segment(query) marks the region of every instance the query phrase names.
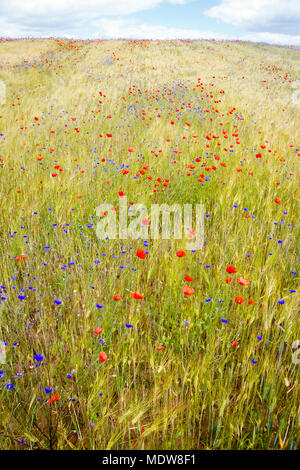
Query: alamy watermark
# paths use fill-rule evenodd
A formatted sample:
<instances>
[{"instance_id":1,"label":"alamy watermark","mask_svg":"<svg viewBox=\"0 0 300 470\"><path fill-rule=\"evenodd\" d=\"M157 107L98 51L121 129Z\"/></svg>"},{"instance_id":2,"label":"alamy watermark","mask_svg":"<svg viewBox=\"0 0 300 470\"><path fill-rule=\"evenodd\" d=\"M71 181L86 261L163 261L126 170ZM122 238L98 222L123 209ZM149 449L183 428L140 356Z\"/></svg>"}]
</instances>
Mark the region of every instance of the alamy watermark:
<instances>
[{"instance_id":1,"label":"alamy watermark","mask_svg":"<svg viewBox=\"0 0 300 470\"><path fill-rule=\"evenodd\" d=\"M96 214L100 219L96 226L96 234L98 238L102 240L109 239L130 239L134 240L141 239L165 240L172 239L186 239L185 249L189 250L201 250L204 242L204 204L195 204L195 211L192 204L185 204L182 206L176 203L172 205L166 204L151 204L150 212L143 203L137 203L128 206L127 197L123 196L119 198L119 207L117 208L108 203L100 205L96 210ZM171 215L173 218L173 224L171 223ZM172 224L174 229L171 231Z\"/></svg>"},{"instance_id":2,"label":"alamy watermark","mask_svg":"<svg viewBox=\"0 0 300 470\"><path fill-rule=\"evenodd\" d=\"M5 342L0 339L0 364L6 364L6 353ZM2 300L0 303L0 323L2 319L2 311L1 313L2 307Z\"/></svg>"},{"instance_id":3,"label":"alamy watermark","mask_svg":"<svg viewBox=\"0 0 300 470\"><path fill-rule=\"evenodd\" d=\"M5 342L1 340L0 341L0 364L6 364L6 353Z\"/></svg>"},{"instance_id":4,"label":"alamy watermark","mask_svg":"<svg viewBox=\"0 0 300 470\"><path fill-rule=\"evenodd\" d=\"M6 104L6 86L3 80L0 79L0 105L5 104Z\"/></svg>"},{"instance_id":5,"label":"alamy watermark","mask_svg":"<svg viewBox=\"0 0 300 470\"><path fill-rule=\"evenodd\" d=\"M300 105L300 79L294 81L291 86L296 90L292 93L292 95L291 100L294 105Z\"/></svg>"},{"instance_id":6,"label":"alamy watermark","mask_svg":"<svg viewBox=\"0 0 300 470\"><path fill-rule=\"evenodd\" d=\"M292 360L293 364L294 364L298 365L300 362L300 340L295 340L292 345Z\"/></svg>"}]
</instances>

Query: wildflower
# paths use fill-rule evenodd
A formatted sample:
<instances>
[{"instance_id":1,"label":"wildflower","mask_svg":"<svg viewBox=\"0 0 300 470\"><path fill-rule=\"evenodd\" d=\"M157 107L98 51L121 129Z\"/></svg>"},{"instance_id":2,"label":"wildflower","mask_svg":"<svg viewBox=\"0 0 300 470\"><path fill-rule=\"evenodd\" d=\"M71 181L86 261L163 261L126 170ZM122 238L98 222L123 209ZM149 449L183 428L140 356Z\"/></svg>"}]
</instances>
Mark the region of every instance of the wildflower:
<instances>
[{"instance_id":1,"label":"wildflower","mask_svg":"<svg viewBox=\"0 0 300 470\"><path fill-rule=\"evenodd\" d=\"M245 286L249 286L250 285L250 281L249 280L242 277L238 277L240 278L237 278L237 282L241 285Z\"/></svg>"},{"instance_id":2,"label":"wildflower","mask_svg":"<svg viewBox=\"0 0 300 470\"><path fill-rule=\"evenodd\" d=\"M59 393L57 393L57 394L51 397L48 401L48 403L52 403L58 400L60 397Z\"/></svg>"},{"instance_id":3,"label":"wildflower","mask_svg":"<svg viewBox=\"0 0 300 470\"><path fill-rule=\"evenodd\" d=\"M144 295L138 292L133 292L130 294L132 298L141 300L142 299L144 298Z\"/></svg>"},{"instance_id":4,"label":"wildflower","mask_svg":"<svg viewBox=\"0 0 300 470\"><path fill-rule=\"evenodd\" d=\"M183 289L183 293L186 295L190 296L194 294L194 289L190 286L185 286Z\"/></svg>"},{"instance_id":5,"label":"wildflower","mask_svg":"<svg viewBox=\"0 0 300 470\"><path fill-rule=\"evenodd\" d=\"M237 271L236 267L232 265L228 265L230 266L227 266L226 271L228 273L236 273Z\"/></svg>"},{"instance_id":6,"label":"wildflower","mask_svg":"<svg viewBox=\"0 0 300 470\"><path fill-rule=\"evenodd\" d=\"M101 363L105 362L107 359L107 355L106 353L102 351L101 353L100 351L99 358Z\"/></svg>"},{"instance_id":7,"label":"wildflower","mask_svg":"<svg viewBox=\"0 0 300 470\"><path fill-rule=\"evenodd\" d=\"M182 250L180 250L176 252L177 257L185 257L186 255L186 253Z\"/></svg>"},{"instance_id":8,"label":"wildflower","mask_svg":"<svg viewBox=\"0 0 300 470\"><path fill-rule=\"evenodd\" d=\"M245 300L243 297L239 296L235 298L235 302L238 304L242 304Z\"/></svg>"},{"instance_id":9,"label":"wildflower","mask_svg":"<svg viewBox=\"0 0 300 470\"><path fill-rule=\"evenodd\" d=\"M14 390L14 384L12 383L8 383L4 385L6 386L5 387L9 390Z\"/></svg>"},{"instance_id":10,"label":"wildflower","mask_svg":"<svg viewBox=\"0 0 300 470\"><path fill-rule=\"evenodd\" d=\"M136 254L136 256L142 259L144 259L148 256L147 255L144 250L143 250L139 248L138 247Z\"/></svg>"},{"instance_id":11,"label":"wildflower","mask_svg":"<svg viewBox=\"0 0 300 470\"><path fill-rule=\"evenodd\" d=\"M40 354L35 354L34 357L35 360L40 362L43 361L44 357Z\"/></svg>"},{"instance_id":12,"label":"wildflower","mask_svg":"<svg viewBox=\"0 0 300 470\"><path fill-rule=\"evenodd\" d=\"M94 331L96 335L99 335L103 333L103 328L95 328Z\"/></svg>"}]
</instances>

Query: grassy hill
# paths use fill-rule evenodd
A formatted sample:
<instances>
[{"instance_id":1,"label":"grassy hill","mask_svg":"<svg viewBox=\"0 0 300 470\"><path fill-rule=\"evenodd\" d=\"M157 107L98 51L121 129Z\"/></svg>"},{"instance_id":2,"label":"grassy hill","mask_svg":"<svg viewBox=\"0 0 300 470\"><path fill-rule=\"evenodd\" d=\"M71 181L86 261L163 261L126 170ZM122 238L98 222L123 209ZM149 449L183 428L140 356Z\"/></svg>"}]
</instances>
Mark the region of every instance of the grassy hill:
<instances>
[{"instance_id":1,"label":"grassy hill","mask_svg":"<svg viewBox=\"0 0 300 470\"><path fill-rule=\"evenodd\" d=\"M297 449L299 393L299 299L297 295L299 252L299 219L300 88L297 84L300 66L300 53L297 49L239 42L193 41L74 41L62 39L0 41L0 76L3 86L0 116L0 338L6 343L0 368L0 449ZM181 239L144 237L121 239L100 239L96 229L101 218L115 216L119 223L119 202L128 200L128 220L133 221L140 203L149 211L153 204L203 205L204 240L199 249L191 251L188 246L193 227L186 227ZM151 225L151 217L141 213L140 230ZM103 204L110 204L102 214L96 209Z\"/></svg>"}]
</instances>

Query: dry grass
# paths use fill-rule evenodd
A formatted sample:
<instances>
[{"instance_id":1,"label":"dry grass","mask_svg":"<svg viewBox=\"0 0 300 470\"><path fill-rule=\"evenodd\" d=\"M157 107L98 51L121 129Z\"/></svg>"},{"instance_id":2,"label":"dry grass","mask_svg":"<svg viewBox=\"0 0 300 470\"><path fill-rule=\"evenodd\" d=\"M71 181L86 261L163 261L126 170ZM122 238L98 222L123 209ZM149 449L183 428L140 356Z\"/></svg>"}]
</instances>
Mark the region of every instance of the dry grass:
<instances>
[{"instance_id":1,"label":"dry grass","mask_svg":"<svg viewBox=\"0 0 300 470\"><path fill-rule=\"evenodd\" d=\"M0 334L6 342L7 359L0 382L0 448L96 449L297 449L299 405L298 365L292 361L292 345L299 337L297 283L298 247L299 105L292 102L293 83L299 76L299 53L293 49L236 42L192 41L115 41L81 42L25 40L0 44L1 77L7 88L6 104L0 107L0 155L1 317ZM117 206L121 189L134 203L203 203L206 209L204 250L178 258L175 251L184 249L185 241L149 241L145 248L143 240L97 240L95 209L104 201ZM186 297L182 292L186 273L193 277L194 296ZM136 257L137 246L150 252L144 261ZM95 327L103 327L103 345L94 333ZM241 276L251 280L247 288L235 281ZM143 301L130 297L130 291L143 292ZM107 352L108 360L101 364L98 358L100 350ZM237 266L237 274L226 274L227 265ZM156 182L158 177L171 180L166 187ZM47 400L58 392L60 398L50 405ZM129 165L129 174L123 175L121 165ZM246 298L240 306L235 301L237 295ZM33 358L37 354L44 356L41 364ZM119 302L112 299L117 293L123 297ZM27 259L15 260L25 253Z\"/></svg>"}]
</instances>

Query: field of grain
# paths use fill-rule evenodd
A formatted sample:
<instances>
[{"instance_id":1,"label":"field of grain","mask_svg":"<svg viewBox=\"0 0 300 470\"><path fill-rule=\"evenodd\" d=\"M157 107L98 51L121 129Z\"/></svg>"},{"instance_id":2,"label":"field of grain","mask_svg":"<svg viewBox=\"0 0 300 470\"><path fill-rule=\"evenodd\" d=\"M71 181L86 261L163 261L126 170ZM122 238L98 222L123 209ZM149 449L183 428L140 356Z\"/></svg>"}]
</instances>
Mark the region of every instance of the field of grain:
<instances>
[{"instance_id":1,"label":"field of grain","mask_svg":"<svg viewBox=\"0 0 300 470\"><path fill-rule=\"evenodd\" d=\"M241 42L193 41L87 41L27 39L15 41L0 40L0 341L0 449L298 449L300 350L298 277L299 251L299 212L300 100L300 51L293 48ZM199 250L187 250L188 237L164 239L99 239L96 229L100 217L96 209L105 202L118 218L119 201L127 196L129 218L136 204L204 205L204 242ZM143 218L144 226L152 222Z\"/></svg>"}]
</instances>

